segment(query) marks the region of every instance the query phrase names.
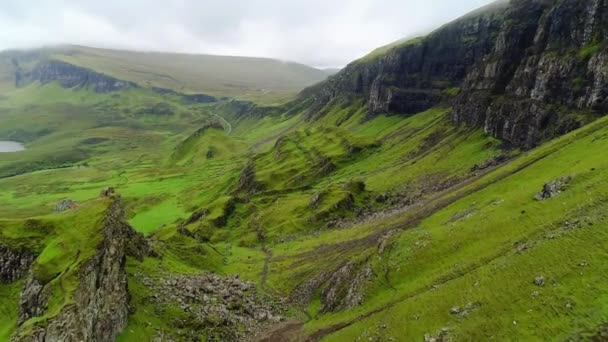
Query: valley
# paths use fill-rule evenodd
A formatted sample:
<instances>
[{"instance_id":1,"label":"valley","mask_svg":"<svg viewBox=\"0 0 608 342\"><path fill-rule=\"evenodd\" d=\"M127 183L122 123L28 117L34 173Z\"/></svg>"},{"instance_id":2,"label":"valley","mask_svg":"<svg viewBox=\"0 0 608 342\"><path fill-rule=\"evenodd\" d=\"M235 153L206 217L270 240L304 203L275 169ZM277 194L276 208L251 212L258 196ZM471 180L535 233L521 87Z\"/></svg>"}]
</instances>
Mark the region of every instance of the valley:
<instances>
[{"instance_id":1,"label":"valley","mask_svg":"<svg viewBox=\"0 0 608 342\"><path fill-rule=\"evenodd\" d=\"M608 317L608 161L604 154L608 144L608 53L605 40L608 26L605 0L515 1L498 1L418 38L406 39L376 50L332 75L297 63L276 66L279 61L212 56L150 54L76 46L0 53L0 153L0 175L0 341L486 341L605 340Z\"/></svg>"}]
</instances>

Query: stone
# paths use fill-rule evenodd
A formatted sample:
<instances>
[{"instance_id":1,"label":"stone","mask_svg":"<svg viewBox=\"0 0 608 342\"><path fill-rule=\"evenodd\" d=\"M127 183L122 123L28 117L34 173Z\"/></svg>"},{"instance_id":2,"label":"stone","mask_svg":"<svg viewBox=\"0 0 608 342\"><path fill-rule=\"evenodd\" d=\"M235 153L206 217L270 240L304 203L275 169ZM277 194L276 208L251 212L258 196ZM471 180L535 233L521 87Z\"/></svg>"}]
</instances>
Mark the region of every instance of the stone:
<instances>
[{"instance_id":1,"label":"stone","mask_svg":"<svg viewBox=\"0 0 608 342\"><path fill-rule=\"evenodd\" d=\"M56 205L54 211L57 212L63 212L69 210L73 210L78 208L78 205L73 201L69 199L61 199Z\"/></svg>"},{"instance_id":2,"label":"stone","mask_svg":"<svg viewBox=\"0 0 608 342\"><path fill-rule=\"evenodd\" d=\"M565 191L572 179L572 177L569 176L565 177L561 177L545 184L543 187L542 191L535 196L535 200L542 201L554 197L558 195L562 192Z\"/></svg>"},{"instance_id":3,"label":"stone","mask_svg":"<svg viewBox=\"0 0 608 342\"><path fill-rule=\"evenodd\" d=\"M538 276L534 278L533 283L537 286L541 286L541 287L545 285L545 278L542 276Z\"/></svg>"},{"instance_id":4,"label":"stone","mask_svg":"<svg viewBox=\"0 0 608 342\"><path fill-rule=\"evenodd\" d=\"M324 198L325 194L324 192L317 192L313 194L313 195L310 202L310 208L315 209L318 207L323 198Z\"/></svg>"},{"instance_id":5,"label":"stone","mask_svg":"<svg viewBox=\"0 0 608 342\"><path fill-rule=\"evenodd\" d=\"M158 278L140 274L136 276L138 282L150 284L149 286L157 296L155 303L166 305L181 303L178 307L186 313L190 322L196 327L192 334L211 331L222 341L241 341L254 335L264 328L283 320L283 303L281 298L270 298L256 293L254 284L241 280L238 276L224 277L209 273L189 275L174 274L165 272ZM193 293L198 295L192 297Z\"/></svg>"},{"instance_id":6,"label":"stone","mask_svg":"<svg viewBox=\"0 0 608 342\"><path fill-rule=\"evenodd\" d=\"M0 245L0 283L11 283L24 277L27 273L36 258L35 254L25 249L13 249L6 247Z\"/></svg>"}]
</instances>

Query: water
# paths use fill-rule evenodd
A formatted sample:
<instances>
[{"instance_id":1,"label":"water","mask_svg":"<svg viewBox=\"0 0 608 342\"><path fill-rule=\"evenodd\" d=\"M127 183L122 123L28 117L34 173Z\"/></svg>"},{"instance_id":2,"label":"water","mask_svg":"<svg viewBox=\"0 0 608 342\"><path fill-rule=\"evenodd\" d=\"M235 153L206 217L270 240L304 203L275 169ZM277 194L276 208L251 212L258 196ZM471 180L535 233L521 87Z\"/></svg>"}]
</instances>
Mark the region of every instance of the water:
<instances>
[{"instance_id":1,"label":"water","mask_svg":"<svg viewBox=\"0 0 608 342\"><path fill-rule=\"evenodd\" d=\"M25 148L23 144L17 142L9 141L0 141L0 153L9 152L16 152L25 150Z\"/></svg>"}]
</instances>

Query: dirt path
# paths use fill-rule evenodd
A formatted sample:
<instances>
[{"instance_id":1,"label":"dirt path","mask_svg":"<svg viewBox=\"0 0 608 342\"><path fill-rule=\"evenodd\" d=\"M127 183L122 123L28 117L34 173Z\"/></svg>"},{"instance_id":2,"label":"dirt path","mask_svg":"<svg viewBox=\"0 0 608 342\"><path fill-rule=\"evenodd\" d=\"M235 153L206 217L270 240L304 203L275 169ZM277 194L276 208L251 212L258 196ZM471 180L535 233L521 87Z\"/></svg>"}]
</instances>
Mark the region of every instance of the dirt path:
<instances>
[{"instance_id":1,"label":"dirt path","mask_svg":"<svg viewBox=\"0 0 608 342\"><path fill-rule=\"evenodd\" d=\"M304 323L299 321L286 321L264 332L252 341L259 342L293 342L304 341L302 334L302 330Z\"/></svg>"},{"instance_id":2,"label":"dirt path","mask_svg":"<svg viewBox=\"0 0 608 342\"><path fill-rule=\"evenodd\" d=\"M273 256L271 250L269 249L264 245L263 244L262 249L265 254L265 258L262 272L261 277L261 287L264 288L266 287L266 282L269 269L269 264Z\"/></svg>"},{"instance_id":3,"label":"dirt path","mask_svg":"<svg viewBox=\"0 0 608 342\"><path fill-rule=\"evenodd\" d=\"M233 127L232 129L232 124L226 120L226 119L221 116L217 114L212 114L216 117L222 122L224 127L227 134L228 135L230 135L232 133Z\"/></svg>"}]
</instances>

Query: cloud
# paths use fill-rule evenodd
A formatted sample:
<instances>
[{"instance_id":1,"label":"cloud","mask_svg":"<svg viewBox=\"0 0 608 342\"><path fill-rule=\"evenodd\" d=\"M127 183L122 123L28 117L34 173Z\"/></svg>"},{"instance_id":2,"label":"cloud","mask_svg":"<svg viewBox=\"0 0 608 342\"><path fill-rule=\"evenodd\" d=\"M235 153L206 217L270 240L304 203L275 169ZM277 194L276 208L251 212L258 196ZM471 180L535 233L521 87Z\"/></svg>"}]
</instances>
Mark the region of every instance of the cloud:
<instances>
[{"instance_id":1,"label":"cloud","mask_svg":"<svg viewBox=\"0 0 608 342\"><path fill-rule=\"evenodd\" d=\"M0 50L12 48L24 48L58 44L74 44L127 49L269 57L297 61L317 66L341 66L380 46L410 35L426 31L490 2L490 0L291 0L105 0L3 0L0 9Z\"/></svg>"}]
</instances>

